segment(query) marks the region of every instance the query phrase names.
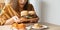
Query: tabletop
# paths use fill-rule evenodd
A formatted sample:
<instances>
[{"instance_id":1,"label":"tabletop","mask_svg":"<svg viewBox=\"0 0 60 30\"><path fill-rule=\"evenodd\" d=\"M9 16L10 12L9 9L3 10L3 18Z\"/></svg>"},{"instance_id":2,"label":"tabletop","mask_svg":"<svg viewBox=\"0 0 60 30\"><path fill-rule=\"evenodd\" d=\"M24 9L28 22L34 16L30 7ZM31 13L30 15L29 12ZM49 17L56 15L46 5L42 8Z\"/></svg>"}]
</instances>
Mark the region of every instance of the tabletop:
<instances>
[{"instance_id":1,"label":"tabletop","mask_svg":"<svg viewBox=\"0 0 60 30\"><path fill-rule=\"evenodd\" d=\"M45 25L49 27L46 29L42 29L45 30L60 30L60 26L51 24L49 23L43 23L41 24ZM0 26L0 30L12 30L11 27L12 29L11 25L3 25L5 26ZM31 24L27 24L27 26L35 24L33 23L29 23ZM37 29L31 29L34 30L39 30Z\"/></svg>"}]
</instances>

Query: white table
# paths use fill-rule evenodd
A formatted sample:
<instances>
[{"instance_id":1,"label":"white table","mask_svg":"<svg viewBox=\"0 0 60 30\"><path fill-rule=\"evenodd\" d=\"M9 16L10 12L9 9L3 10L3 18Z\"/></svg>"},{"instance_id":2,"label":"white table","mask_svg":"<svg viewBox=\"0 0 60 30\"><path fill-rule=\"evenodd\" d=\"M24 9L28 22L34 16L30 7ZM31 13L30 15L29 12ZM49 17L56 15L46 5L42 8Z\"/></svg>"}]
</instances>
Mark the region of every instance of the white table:
<instances>
[{"instance_id":1,"label":"white table","mask_svg":"<svg viewBox=\"0 0 60 30\"><path fill-rule=\"evenodd\" d=\"M53 24L49 24L49 23L41 23L48 26L49 28L48 29L44 29L44 30L60 30L60 26L54 25ZM5 25L5 27L2 26L2 27L0 26L0 30L13 30L11 29L11 25ZM6 27L6 28L5 27Z\"/></svg>"},{"instance_id":2,"label":"white table","mask_svg":"<svg viewBox=\"0 0 60 30\"><path fill-rule=\"evenodd\" d=\"M11 25L3 25L5 26L0 26L0 30L12 30L11 26L12 27Z\"/></svg>"}]
</instances>

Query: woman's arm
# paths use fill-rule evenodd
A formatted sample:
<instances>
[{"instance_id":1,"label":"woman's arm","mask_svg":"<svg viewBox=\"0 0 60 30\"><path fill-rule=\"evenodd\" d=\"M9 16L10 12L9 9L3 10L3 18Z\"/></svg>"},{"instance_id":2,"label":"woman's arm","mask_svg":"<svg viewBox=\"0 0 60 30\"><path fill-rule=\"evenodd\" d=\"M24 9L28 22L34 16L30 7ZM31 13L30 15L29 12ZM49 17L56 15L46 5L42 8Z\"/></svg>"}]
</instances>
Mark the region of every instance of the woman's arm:
<instances>
[{"instance_id":1,"label":"woman's arm","mask_svg":"<svg viewBox=\"0 0 60 30\"><path fill-rule=\"evenodd\" d=\"M16 16L11 17L13 18L8 19L5 23L5 25L10 25L14 23L15 21L15 23L19 23L20 21L18 17Z\"/></svg>"},{"instance_id":2,"label":"woman's arm","mask_svg":"<svg viewBox=\"0 0 60 30\"><path fill-rule=\"evenodd\" d=\"M30 18L32 19L28 19L31 23L34 22L38 22L39 18Z\"/></svg>"}]
</instances>

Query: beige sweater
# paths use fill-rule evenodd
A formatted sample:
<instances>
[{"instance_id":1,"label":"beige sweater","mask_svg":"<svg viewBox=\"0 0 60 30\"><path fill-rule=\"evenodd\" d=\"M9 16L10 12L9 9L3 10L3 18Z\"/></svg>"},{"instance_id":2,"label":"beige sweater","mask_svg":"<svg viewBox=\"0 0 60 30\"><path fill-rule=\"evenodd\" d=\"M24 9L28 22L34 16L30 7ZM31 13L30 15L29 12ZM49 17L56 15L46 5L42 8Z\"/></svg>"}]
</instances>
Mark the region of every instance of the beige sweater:
<instances>
[{"instance_id":1,"label":"beige sweater","mask_svg":"<svg viewBox=\"0 0 60 30\"><path fill-rule=\"evenodd\" d=\"M3 19L1 20L5 21L14 16L16 16L20 17L22 15L18 15L21 13L17 13L10 5L7 5L6 7L5 5L4 12L0 17L1 19L0 20ZM32 11L33 10L34 12L34 9L32 5L30 3L28 6L28 11ZM20 12L22 11L17 11Z\"/></svg>"}]
</instances>

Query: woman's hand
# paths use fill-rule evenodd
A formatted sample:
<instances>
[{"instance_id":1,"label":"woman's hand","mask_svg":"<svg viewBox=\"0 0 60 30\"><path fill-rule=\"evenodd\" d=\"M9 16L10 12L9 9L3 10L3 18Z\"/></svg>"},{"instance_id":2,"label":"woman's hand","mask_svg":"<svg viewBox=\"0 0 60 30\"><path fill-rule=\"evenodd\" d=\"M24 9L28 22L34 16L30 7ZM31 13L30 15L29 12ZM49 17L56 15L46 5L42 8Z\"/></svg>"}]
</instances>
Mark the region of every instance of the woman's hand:
<instances>
[{"instance_id":1,"label":"woman's hand","mask_svg":"<svg viewBox=\"0 0 60 30\"><path fill-rule=\"evenodd\" d=\"M38 22L38 19L40 18L34 18L28 19L24 18L20 18L20 22Z\"/></svg>"},{"instance_id":2,"label":"woman's hand","mask_svg":"<svg viewBox=\"0 0 60 30\"><path fill-rule=\"evenodd\" d=\"M39 18L32 18L27 20L31 21L29 22L38 22Z\"/></svg>"},{"instance_id":3,"label":"woman's hand","mask_svg":"<svg viewBox=\"0 0 60 30\"><path fill-rule=\"evenodd\" d=\"M24 22L28 21L27 18L21 17L20 20L20 22Z\"/></svg>"},{"instance_id":4,"label":"woman's hand","mask_svg":"<svg viewBox=\"0 0 60 30\"><path fill-rule=\"evenodd\" d=\"M14 20L14 22L19 23L20 21L20 19L16 16L12 17Z\"/></svg>"},{"instance_id":5,"label":"woman's hand","mask_svg":"<svg viewBox=\"0 0 60 30\"><path fill-rule=\"evenodd\" d=\"M9 18L11 19L6 20L5 25L10 25L14 23L14 19L13 18Z\"/></svg>"},{"instance_id":6,"label":"woman's hand","mask_svg":"<svg viewBox=\"0 0 60 30\"><path fill-rule=\"evenodd\" d=\"M6 21L5 25L10 25L14 23L14 22L19 23L20 21L18 17L16 16L15 16L11 18Z\"/></svg>"}]
</instances>

